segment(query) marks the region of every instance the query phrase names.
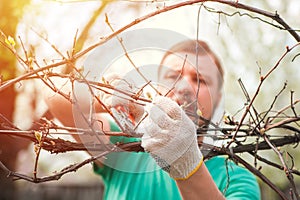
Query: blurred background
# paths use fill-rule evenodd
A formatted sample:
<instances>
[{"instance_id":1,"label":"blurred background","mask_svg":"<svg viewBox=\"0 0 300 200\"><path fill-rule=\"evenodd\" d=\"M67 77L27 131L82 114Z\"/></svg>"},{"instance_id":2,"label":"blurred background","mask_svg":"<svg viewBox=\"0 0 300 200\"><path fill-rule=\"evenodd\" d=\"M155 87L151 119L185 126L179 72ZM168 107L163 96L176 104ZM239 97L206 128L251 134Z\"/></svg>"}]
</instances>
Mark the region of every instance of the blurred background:
<instances>
[{"instance_id":1,"label":"blurred background","mask_svg":"<svg viewBox=\"0 0 300 200\"><path fill-rule=\"evenodd\" d=\"M163 28L175 31L195 39L199 27L199 38L206 41L219 56L225 69L225 85L224 89L225 97L224 105L227 112L238 119L243 112L237 112L245 106L246 99L238 83L238 79L242 80L249 94L253 95L259 83L260 75L268 72L276 63L286 50L286 46L294 46L297 42L287 31L281 30L256 18L245 15L239 15L238 10L242 13L246 12L216 3L209 2L204 6L196 5L186 6L158 15L138 24L131 28ZM13 37L16 44L15 49L20 55L24 55L22 45L34 59L41 64L54 62L62 58L51 46L52 45L65 55L72 48L74 37L78 31L76 51L79 51L93 44L112 32L105 22L105 13L115 31L139 17L162 8L166 5L182 1L139 1L113 0L109 1L93 0L1 0L0 5L0 34ZM63 176L60 180L41 184L33 184L22 180L13 182L7 178L5 172L0 169L0 199L32 199L100 199L103 189L101 177L94 175L91 164L83 167L77 171ZM0 114L24 131L34 129L38 120L43 116L47 116L47 107L42 99L43 85L34 80L26 80L6 89L0 93ZM291 61L299 51L299 47L284 59L278 68L264 84L255 103L257 110L264 111L268 109L273 99L287 81L287 87L274 106L279 109L290 103L290 92L294 91L294 99L300 99L299 69L300 61L299 57ZM32 143L23 139L0 134L0 160L11 170L30 175L32 173L35 157L34 148ZM299 0L290 0L288 4L283 0L268 0L262 1L244 0L239 2L247 4L273 13L277 12L292 28L299 30L300 4ZM40 157L39 166L39 176L46 176L71 164L82 161L89 156L84 152L74 152L55 155L42 150ZM0 45L0 67L1 81L6 81L25 73L27 69L17 63L16 57L12 52ZM284 172L267 168L262 163L262 172L273 182L288 193L290 188ZM262 199L278 199L277 195L267 186L261 182ZM293 157L297 158L299 148L284 147ZM54 70L61 73L71 73L67 66L62 66ZM272 159L278 159L274 155L265 150L264 154ZM299 168L300 161L295 159L295 168ZM214 12L220 11L230 14L236 13L231 16ZM80 68L84 57L76 63ZM66 139L72 140L71 136L61 135ZM258 16L262 19L272 23L272 20ZM1 117L0 129L2 124L5 118ZM296 184L300 181L296 175ZM253 16L258 15L248 13Z\"/></svg>"}]
</instances>

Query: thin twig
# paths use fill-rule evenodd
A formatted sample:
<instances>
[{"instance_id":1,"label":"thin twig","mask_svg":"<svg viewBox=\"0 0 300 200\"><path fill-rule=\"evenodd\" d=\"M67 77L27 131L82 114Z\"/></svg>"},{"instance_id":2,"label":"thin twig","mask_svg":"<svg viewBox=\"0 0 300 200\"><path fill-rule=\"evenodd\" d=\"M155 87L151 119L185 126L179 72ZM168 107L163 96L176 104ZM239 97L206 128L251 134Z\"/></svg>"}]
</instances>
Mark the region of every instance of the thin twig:
<instances>
[{"instance_id":1,"label":"thin twig","mask_svg":"<svg viewBox=\"0 0 300 200\"><path fill-rule=\"evenodd\" d=\"M286 164L283 158L281 153L276 146L275 146L270 142L268 137L265 134L264 137L265 140L268 144L278 156L284 168L284 170L283 170L285 173L290 182L292 187L292 191L293 191L297 200L299 200L299 198L300 198L295 184L293 175L292 174Z\"/></svg>"},{"instance_id":2,"label":"thin twig","mask_svg":"<svg viewBox=\"0 0 300 200\"><path fill-rule=\"evenodd\" d=\"M251 107L256 99L263 84L266 79L271 75L274 70L276 70L279 65L289 52L298 46L300 43L298 43L291 47L292 48L287 47L285 52L279 59L273 67L269 70L265 76L261 76L259 85L258 86L254 95L251 100L251 101L247 107L246 105L246 109L240 121L235 134L236 135L238 131L245 119L250 110ZM228 143L227 147L228 147L234 142L235 138L233 137L231 141L231 142Z\"/></svg>"}]
</instances>

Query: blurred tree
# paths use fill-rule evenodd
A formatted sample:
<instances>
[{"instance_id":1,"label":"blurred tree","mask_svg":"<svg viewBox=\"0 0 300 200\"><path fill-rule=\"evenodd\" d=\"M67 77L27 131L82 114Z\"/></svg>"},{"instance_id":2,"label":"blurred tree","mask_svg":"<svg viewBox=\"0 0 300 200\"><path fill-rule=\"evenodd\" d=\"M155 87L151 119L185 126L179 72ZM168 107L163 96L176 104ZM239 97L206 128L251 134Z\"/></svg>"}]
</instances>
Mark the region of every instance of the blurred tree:
<instances>
[{"instance_id":1,"label":"blurred tree","mask_svg":"<svg viewBox=\"0 0 300 200\"><path fill-rule=\"evenodd\" d=\"M5 35L13 37L15 36L16 28L19 20L23 13L23 9L31 0L5 0L0 2L0 29ZM15 169L16 158L19 151L24 148L29 144L28 142L18 138L15 138L4 135L0 135L0 159L5 165L11 169ZM15 100L17 94L13 86L0 93L0 128L5 129L13 120ZM16 74L16 57L7 49L2 45L0 45L0 75L1 81L5 81L14 78ZM12 195L15 193L9 191L13 189L13 183L6 178L6 174L0 169L0 189L1 193L0 198L1 200L6 199L13 199Z\"/></svg>"}]
</instances>

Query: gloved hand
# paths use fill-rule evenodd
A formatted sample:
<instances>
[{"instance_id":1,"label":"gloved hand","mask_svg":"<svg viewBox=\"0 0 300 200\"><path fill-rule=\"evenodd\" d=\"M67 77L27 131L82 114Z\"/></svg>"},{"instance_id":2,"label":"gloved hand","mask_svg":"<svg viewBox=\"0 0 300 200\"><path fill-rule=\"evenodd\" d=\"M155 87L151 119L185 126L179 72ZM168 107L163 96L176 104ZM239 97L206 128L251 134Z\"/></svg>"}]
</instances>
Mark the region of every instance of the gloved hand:
<instances>
[{"instance_id":1,"label":"gloved hand","mask_svg":"<svg viewBox=\"0 0 300 200\"><path fill-rule=\"evenodd\" d=\"M144 108L140 105L135 102L127 95L125 93L129 94L133 94L136 92L137 88L135 88L133 81L130 80L119 76L120 75L114 74L110 74L104 78L105 82L109 84L115 88L115 90L111 93L100 92L100 100L109 108L115 108L119 110L119 111L126 112L131 119L129 120L135 121L137 121L136 122L140 120L144 112Z\"/></svg>"},{"instance_id":2,"label":"gloved hand","mask_svg":"<svg viewBox=\"0 0 300 200\"><path fill-rule=\"evenodd\" d=\"M158 96L152 102L146 109L148 112L148 116L143 123L145 133L142 138L142 146L146 151L150 153L160 167L164 170L168 172L170 176L176 180L183 180L188 178L200 167L203 162L203 156L198 147L195 124L192 121L185 113L178 104L169 98L168 97Z\"/></svg>"}]
</instances>

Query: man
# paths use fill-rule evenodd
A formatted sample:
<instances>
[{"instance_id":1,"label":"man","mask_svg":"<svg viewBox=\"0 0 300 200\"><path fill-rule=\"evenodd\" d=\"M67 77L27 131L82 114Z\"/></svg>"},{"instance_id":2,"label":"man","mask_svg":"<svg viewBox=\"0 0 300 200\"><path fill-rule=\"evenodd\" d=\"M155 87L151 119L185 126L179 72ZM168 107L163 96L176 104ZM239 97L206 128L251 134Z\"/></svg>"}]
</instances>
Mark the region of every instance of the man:
<instances>
[{"instance_id":1,"label":"man","mask_svg":"<svg viewBox=\"0 0 300 200\"><path fill-rule=\"evenodd\" d=\"M157 96L152 97L153 101L145 107L146 118L140 125L143 134L141 141L146 153L122 152L115 152L108 155L106 160L94 165L95 172L102 176L105 186L104 199L206 199L260 199L260 194L258 185L253 175L245 169L230 162L223 157L215 157L204 162L202 153L199 149L196 133L196 127L206 125L213 115L216 108L219 104L222 96L223 76L223 70L216 56L204 41L187 40L180 43L171 48L162 59L158 72L160 86L168 89ZM132 103L127 100L104 93L100 99L110 108L126 107L133 119L141 119L141 112L140 105ZM66 125L74 125L72 116L61 112L60 106L64 105L61 97L52 97L47 100L50 109L59 120ZM110 120L100 116L101 124L104 130L119 131L118 127ZM125 91L132 89L129 82L120 77L116 85ZM134 138L120 137L111 137L110 139L113 143L120 142L124 143L139 140ZM200 120L199 115L207 120Z\"/></svg>"}]
</instances>

